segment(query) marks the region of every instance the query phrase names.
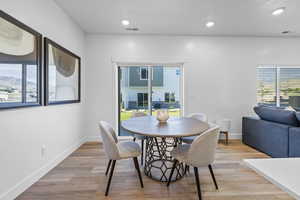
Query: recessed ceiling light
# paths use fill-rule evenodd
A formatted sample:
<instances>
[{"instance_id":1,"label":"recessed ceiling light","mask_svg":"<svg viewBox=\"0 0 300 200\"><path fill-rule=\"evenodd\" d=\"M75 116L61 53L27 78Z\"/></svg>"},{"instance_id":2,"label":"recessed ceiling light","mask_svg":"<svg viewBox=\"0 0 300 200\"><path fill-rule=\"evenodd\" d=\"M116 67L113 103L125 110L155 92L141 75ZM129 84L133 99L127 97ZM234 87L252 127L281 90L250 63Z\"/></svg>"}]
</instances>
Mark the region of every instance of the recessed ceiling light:
<instances>
[{"instance_id":1,"label":"recessed ceiling light","mask_svg":"<svg viewBox=\"0 0 300 200\"><path fill-rule=\"evenodd\" d=\"M210 21L206 23L206 27L209 28L213 27L215 24L215 22L211 21Z\"/></svg>"},{"instance_id":2,"label":"recessed ceiling light","mask_svg":"<svg viewBox=\"0 0 300 200\"><path fill-rule=\"evenodd\" d=\"M130 24L129 20L122 20L122 25L127 26Z\"/></svg>"},{"instance_id":3,"label":"recessed ceiling light","mask_svg":"<svg viewBox=\"0 0 300 200\"><path fill-rule=\"evenodd\" d=\"M284 10L285 12L285 7L280 7L282 8L279 8L273 11L272 14L272 15L277 16L283 14Z\"/></svg>"}]
</instances>

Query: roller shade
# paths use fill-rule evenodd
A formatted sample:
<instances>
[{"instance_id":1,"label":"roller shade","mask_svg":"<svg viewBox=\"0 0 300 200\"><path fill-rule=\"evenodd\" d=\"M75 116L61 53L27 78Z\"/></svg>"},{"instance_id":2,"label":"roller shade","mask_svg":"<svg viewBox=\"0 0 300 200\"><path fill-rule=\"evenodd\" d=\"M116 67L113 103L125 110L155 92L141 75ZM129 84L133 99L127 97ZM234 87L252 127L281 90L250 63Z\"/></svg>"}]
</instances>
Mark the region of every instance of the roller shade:
<instances>
[{"instance_id":1,"label":"roller shade","mask_svg":"<svg viewBox=\"0 0 300 200\"><path fill-rule=\"evenodd\" d=\"M64 52L59 49L52 46L51 45L53 58L53 63L56 67L56 70L61 74L66 77L69 77L73 75L75 71L76 59L70 55Z\"/></svg>"},{"instance_id":2,"label":"roller shade","mask_svg":"<svg viewBox=\"0 0 300 200\"><path fill-rule=\"evenodd\" d=\"M0 44L1 42L0 49L0 62L14 62L18 63L27 62L36 62L36 55L35 51L36 47L35 40L35 36L28 32L9 22L2 18L0 18Z\"/></svg>"}]
</instances>

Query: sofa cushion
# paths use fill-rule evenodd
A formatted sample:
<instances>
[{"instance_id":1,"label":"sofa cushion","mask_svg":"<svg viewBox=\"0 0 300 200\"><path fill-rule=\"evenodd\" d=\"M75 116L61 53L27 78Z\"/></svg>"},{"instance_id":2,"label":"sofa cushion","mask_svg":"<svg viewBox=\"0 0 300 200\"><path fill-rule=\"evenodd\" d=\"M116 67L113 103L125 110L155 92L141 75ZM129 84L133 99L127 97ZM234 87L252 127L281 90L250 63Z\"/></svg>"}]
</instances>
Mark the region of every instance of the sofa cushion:
<instances>
[{"instance_id":1,"label":"sofa cushion","mask_svg":"<svg viewBox=\"0 0 300 200\"><path fill-rule=\"evenodd\" d=\"M270 121L285 124L293 126L298 126L299 124L296 115L294 111L286 110L274 107L259 106L255 106L254 109L255 113L262 119L268 121ZM300 118L300 114L299 112L299 116Z\"/></svg>"},{"instance_id":2,"label":"sofa cushion","mask_svg":"<svg viewBox=\"0 0 300 200\"><path fill-rule=\"evenodd\" d=\"M288 153L289 145L288 146L289 138L289 130L291 126L279 123L272 122L251 117L243 117L242 124L242 141L246 144L273 157L279 158L284 157L288 157Z\"/></svg>"}]
</instances>

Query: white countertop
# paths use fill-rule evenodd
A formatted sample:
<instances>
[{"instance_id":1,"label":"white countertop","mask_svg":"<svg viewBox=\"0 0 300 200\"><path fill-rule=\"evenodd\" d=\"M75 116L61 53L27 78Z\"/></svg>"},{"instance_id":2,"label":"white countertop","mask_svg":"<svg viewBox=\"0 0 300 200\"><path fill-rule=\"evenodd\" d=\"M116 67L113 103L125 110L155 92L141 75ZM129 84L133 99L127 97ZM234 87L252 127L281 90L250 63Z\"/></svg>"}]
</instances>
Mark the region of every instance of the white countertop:
<instances>
[{"instance_id":1,"label":"white countertop","mask_svg":"<svg viewBox=\"0 0 300 200\"><path fill-rule=\"evenodd\" d=\"M300 199L300 158L270 158L266 159L245 159L244 161L248 167L252 169L262 176L288 193L296 199Z\"/></svg>"}]
</instances>

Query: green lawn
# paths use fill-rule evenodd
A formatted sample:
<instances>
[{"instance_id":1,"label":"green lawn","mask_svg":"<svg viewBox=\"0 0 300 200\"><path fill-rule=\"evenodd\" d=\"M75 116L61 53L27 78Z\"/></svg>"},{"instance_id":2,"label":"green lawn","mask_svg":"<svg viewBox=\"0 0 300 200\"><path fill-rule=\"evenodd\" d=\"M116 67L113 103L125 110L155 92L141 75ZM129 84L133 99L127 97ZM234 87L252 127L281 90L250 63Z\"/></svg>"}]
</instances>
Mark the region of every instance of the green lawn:
<instances>
[{"instance_id":1,"label":"green lawn","mask_svg":"<svg viewBox=\"0 0 300 200\"><path fill-rule=\"evenodd\" d=\"M135 111L121 111L121 121L126 120L130 118L131 118L132 114ZM180 116L180 110L178 109L169 109L169 115L172 116ZM156 112L158 111L154 111L153 110L152 115L156 115Z\"/></svg>"}]
</instances>

